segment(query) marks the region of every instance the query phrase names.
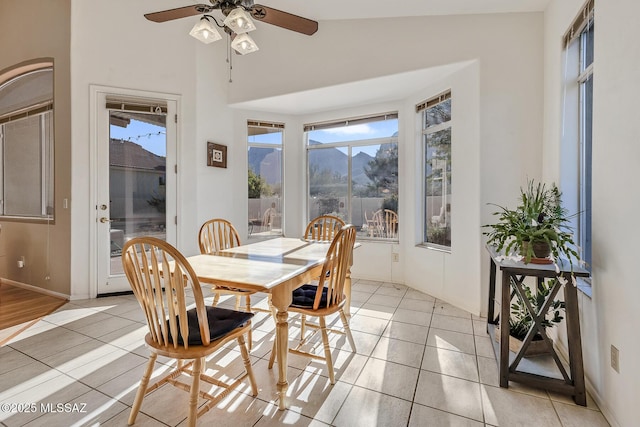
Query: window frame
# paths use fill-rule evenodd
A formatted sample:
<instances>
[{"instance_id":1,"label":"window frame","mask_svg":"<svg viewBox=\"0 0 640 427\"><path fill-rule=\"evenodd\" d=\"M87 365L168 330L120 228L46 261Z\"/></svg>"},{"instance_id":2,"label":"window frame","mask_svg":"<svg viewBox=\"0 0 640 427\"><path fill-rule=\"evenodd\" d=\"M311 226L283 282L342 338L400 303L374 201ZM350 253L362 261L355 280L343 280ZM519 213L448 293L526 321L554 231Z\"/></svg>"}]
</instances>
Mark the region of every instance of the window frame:
<instances>
[{"instance_id":1,"label":"window frame","mask_svg":"<svg viewBox=\"0 0 640 427\"><path fill-rule=\"evenodd\" d=\"M248 157L250 148L268 148L280 150L280 175L281 179L280 200L280 234L270 234L268 238L284 237L285 223L285 175L285 125L282 123L252 120L248 120L246 128L247 130L247 162L249 161ZM250 142L249 128L255 128L276 129L280 129L281 136L280 143ZM251 228L252 226L250 223L249 237L252 236ZM247 211L249 220L251 220L251 212ZM260 209L260 216L263 214L262 209ZM247 201L251 200L248 196Z\"/></svg>"},{"instance_id":2,"label":"window frame","mask_svg":"<svg viewBox=\"0 0 640 427\"><path fill-rule=\"evenodd\" d=\"M454 123L453 114L451 114L448 120L429 126L427 124L427 113L430 108L445 102L449 101L453 104L452 90L448 89L440 94L426 100L416 106L416 113L420 120L420 125L421 165L422 189L421 193L422 199L422 204L421 208L422 212L422 233L420 246L431 249L448 253L452 253L452 241L449 246L431 242L428 241L429 222L430 224L427 191L427 165L428 143L428 136L442 131L449 130L451 137L451 145L453 138L453 127ZM452 225L450 221L451 211L451 202L452 192L443 195L444 199L441 203L444 208L445 222L448 215L449 217L449 235L451 235ZM453 183L453 174L452 161L449 165L450 182Z\"/></svg>"},{"instance_id":3,"label":"window frame","mask_svg":"<svg viewBox=\"0 0 640 427\"><path fill-rule=\"evenodd\" d=\"M577 212L572 222L578 252L586 270L592 272L592 231L591 227L592 203L592 170L593 162L592 155L594 56L594 0L587 1L562 38L565 58L563 93L562 127L561 150L562 154L561 173L563 180L563 201L570 212ZM590 294L590 278L584 278L579 280L582 290Z\"/></svg>"},{"instance_id":4,"label":"window frame","mask_svg":"<svg viewBox=\"0 0 640 427\"><path fill-rule=\"evenodd\" d=\"M399 136L379 137L364 139L343 140L313 145L309 144L311 131L343 127L350 125L364 124L392 119L400 120L396 111L391 113L375 114L353 118L343 118L329 122L317 124L307 124L303 126L305 153L305 194L306 202L305 206L307 221L311 221L310 214L310 192L309 155L311 151L327 149L345 149L347 157L347 186L345 210L346 214L345 223L353 223L353 184L352 175L353 149L358 147L381 146L385 144L395 144L399 160L400 155ZM358 234L358 240L365 240L371 242L398 243L400 236L397 232L394 237L374 237ZM398 195L399 197L399 182L398 181ZM399 133L399 127L395 133ZM395 179L399 181L399 176Z\"/></svg>"},{"instance_id":5,"label":"window frame","mask_svg":"<svg viewBox=\"0 0 640 427\"><path fill-rule=\"evenodd\" d=\"M55 191L54 156L55 142L54 125L55 115L53 91L53 87L51 87L51 96L45 99L40 96L34 102L3 114L0 118L0 191L2 195L0 202L0 219L9 220L25 222L54 222ZM7 125L35 118L37 117L39 156L39 194L39 213L15 213L7 214L6 191L7 182L5 173ZM36 61L20 64L10 69L0 72L0 90L34 74L47 72L51 74L51 80L53 85L54 72L53 61Z\"/></svg>"}]
</instances>

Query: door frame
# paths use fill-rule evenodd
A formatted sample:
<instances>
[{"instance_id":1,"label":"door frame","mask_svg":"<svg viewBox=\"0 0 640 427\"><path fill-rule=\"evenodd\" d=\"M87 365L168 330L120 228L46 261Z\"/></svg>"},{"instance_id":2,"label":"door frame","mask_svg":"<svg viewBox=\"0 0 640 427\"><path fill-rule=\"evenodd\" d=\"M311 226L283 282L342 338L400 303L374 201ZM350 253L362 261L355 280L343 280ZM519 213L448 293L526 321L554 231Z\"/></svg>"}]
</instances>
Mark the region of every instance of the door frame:
<instances>
[{"instance_id":1,"label":"door frame","mask_svg":"<svg viewBox=\"0 0 640 427\"><path fill-rule=\"evenodd\" d=\"M134 98L155 99L171 102L175 102L176 107L175 112L176 116L175 123L176 134L175 139L175 165L167 165L167 173L173 168L175 175L175 214L177 218L180 202L180 178L176 171L180 160L180 138L181 132L180 123L177 118L181 110L181 96L174 94L96 85L89 85L90 94L89 141L89 168L90 172L89 183L90 187L89 226L89 298L96 298L98 293L98 220L99 212L97 208L98 204L98 181L97 177L98 165L99 122L99 116L104 106L99 104L103 95L116 97L121 96ZM175 223L175 241L171 242L175 246L180 239L180 231L179 224ZM169 116L166 120L172 120Z\"/></svg>"}]
</instances>

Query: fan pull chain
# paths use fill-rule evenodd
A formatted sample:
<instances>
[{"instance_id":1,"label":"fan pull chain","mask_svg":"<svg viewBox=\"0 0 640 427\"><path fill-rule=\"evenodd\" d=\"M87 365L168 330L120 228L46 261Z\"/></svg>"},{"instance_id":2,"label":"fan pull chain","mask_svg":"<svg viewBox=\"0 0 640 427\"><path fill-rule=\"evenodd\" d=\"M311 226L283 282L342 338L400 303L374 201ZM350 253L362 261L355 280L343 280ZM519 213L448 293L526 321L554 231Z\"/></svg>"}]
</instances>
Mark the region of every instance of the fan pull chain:
<instances>
[{"instance_id":1,"label":"fan pull chain","mask_svg":"<svg viewBox=\"0 0 640 427\"><path fill-rule=\"evenodd\" d=\"M227 54L227 58L226 60L229 65L229 83L232 83L232 67L233 69L232 62L232 57L233 57L231 49L231 37L230 34L227 40L228 42Z\"/></svg>"}]
</instances>

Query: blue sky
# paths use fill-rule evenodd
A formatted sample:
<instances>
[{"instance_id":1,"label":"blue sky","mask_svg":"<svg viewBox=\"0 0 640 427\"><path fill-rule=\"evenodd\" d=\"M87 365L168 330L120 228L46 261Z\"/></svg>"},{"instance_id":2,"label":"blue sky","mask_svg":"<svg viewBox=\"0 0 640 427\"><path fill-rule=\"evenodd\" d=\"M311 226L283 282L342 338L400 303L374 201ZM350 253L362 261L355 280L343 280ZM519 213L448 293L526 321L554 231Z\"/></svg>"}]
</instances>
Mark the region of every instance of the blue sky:
<instances>
[{"instance_id":1,"label":"blue sky","mask_svg":"<svg viewBox=\"0 0 640 427\"><path fill-rule=\"evenodd\" d=\"M391 136L398 131L398 123L397 119L389 120L357 125L334 128L330 129L313 131L309 132L309 138L316 141L327 143L350 141L387 137ZM249 143L277 143L281 142L281 133L276 132L250 136ZM379 145L369 147L362 147L354 148L353 155L360 151L363 151L374 157Z\"/></svg>"},{"instance_id":2,"label":"blue sky","mask_svg":"<svg viewBox=\"0 0 640 427\"><path fill-rule=\"evenodd\" d=\"M377 122L310 132L310 138L317 141L327 143L378 138L391 136L398 131L398 119ZM159 156L166 156L166 128L132 119L130 123L125 129L119 126L110 125L110 137L118 139L128 140L140 145L147 150ZM249 136L249 142L277 143L281 142L282 134L278 132ZM375 148L372 152L362 149L371 155L375 155Z\"/></svg>"},{"instance_id":3,"label":"blue sky","mask_svg":"<svg viewBox=\"0 0 640 427\"><path fill-rule=\"evenodd\" d=\"M130 124L125 128L113 125L110 126L110 138L128 140L140 145L147 150L157 155L166 157L166 128L164 127L150 124L133 119L131 119Z\"/></svg>"}]
</instances>

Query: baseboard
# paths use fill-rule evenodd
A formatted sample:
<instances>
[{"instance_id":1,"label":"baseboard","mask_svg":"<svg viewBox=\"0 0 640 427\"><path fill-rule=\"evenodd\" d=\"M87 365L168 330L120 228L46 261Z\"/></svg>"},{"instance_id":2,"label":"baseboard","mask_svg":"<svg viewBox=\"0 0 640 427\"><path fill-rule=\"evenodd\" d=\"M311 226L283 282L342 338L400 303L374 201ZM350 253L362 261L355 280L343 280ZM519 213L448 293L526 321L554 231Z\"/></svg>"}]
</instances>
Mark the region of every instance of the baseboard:
<instances>
[{"instance_id":1,"label":"baseboard","mask_svg":"<svg viewBox=\"0 0 640 427\"><path fill-rule=\"evenodd\" d=\"M70 300L69 294L67 295L38 287L20 282L19 282L4 278L0 278L0 283L22 288L35 292L62 299L66 300Z\"/></svg>"},{"instance_id":2,"label":"baseboard","mask_svg":"<svg viewBox=\"0 0 640 427\"><path fill-rule=\"evenodd\" d=\"M621 427L613 415L613 413L597 391L586 375L585 376L585 388L597 405L603 415L612 427ZM554 346L563 362L568 365L568 351L562 342L558 342L558 340L554 340Z\"/></svg>"}]
</instances>

